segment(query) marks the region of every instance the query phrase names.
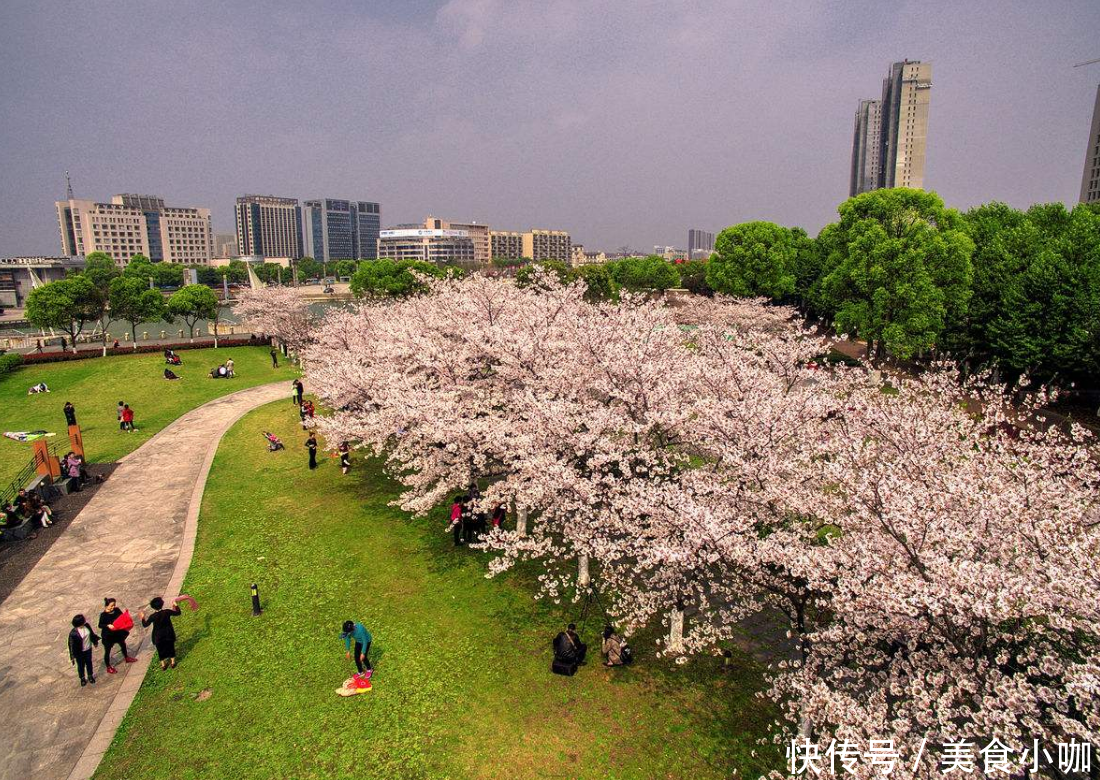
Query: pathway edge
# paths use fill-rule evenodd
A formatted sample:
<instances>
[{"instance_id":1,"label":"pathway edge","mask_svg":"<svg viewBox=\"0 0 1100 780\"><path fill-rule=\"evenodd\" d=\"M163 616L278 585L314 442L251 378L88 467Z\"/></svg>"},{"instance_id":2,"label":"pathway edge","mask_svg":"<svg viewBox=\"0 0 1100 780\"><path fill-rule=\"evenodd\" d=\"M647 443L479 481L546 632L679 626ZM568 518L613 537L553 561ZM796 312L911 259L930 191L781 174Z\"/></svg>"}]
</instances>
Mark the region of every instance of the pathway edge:
<instances>
[{"instance_id":1,"label":"pathway edge","mask_svg":"<svg viewBox=\"0 0 1100 780\"><path fill-rule=\"evenodd\" d=\"M153 656L152 645L143 639L138 651L139 662L128 670L126 678L114 696L109 707L70 774L67 780L91 780L144 680ZM165 593L178 593L192 561L202 500L209 472L225 434L246 415L260 407L277 401L269 400L244 408L230 419L223 432L208 448L189 501L179 553ZM244 389L208 402L223 401L254 390L270 389L285 383L279 381ZM129 457L154 440L165 430L186 415L182 415L125 457Z\"/></svg>"}]
</instances>

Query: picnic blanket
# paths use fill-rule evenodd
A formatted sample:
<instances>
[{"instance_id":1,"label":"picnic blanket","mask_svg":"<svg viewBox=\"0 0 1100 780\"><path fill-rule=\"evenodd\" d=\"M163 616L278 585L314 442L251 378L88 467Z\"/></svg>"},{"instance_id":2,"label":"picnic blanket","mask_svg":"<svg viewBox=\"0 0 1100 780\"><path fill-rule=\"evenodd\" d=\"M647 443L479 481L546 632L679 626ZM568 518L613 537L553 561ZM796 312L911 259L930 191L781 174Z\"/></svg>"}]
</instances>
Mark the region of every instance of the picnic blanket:
<instances>
[{"instance_id":1,"label":"picnic blanket","mask_svg":"<svg viewBox=\"0 0 1100 780\"><path fill-rule=\"evenodd\" d=\"M39 430L33 431L6 431L3 435L10 439L21 442L31 442L44 437L54 436L57 434Z\"/></svg>"},{"instance_id":2,"label":"picnic blanket","mask_svg":"<svg viewBox=\"0 0 1100 780\"><path fill-rule=\"evenodd\" d=\"M372 675L372 671L368 670L361 673L357 673L345 681L341 688L336 689L337 696L348 697L368 692L373 688L370 679Z\"/></svg>"}]
</instances>

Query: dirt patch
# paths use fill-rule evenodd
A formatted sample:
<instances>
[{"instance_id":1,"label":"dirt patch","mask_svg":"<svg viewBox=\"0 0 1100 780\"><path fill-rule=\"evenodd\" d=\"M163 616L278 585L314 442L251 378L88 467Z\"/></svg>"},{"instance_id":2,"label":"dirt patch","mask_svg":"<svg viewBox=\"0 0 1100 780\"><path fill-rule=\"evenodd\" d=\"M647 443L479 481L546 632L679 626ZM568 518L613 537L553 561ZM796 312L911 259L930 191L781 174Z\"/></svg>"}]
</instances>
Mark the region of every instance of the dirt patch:
<instances>
[{"instance_id":1,"label":"dirt patch","mask_svg":"<svg viewBox=\"0 0 1100 780\"><path fill-rule=\"evenodd\" d=\"M81 491L60 497L49 504L53 512L54 523L48 528L35 530L31 536L23 540L8 541L0 545L0 604L6 599L34 567L38 561L62 535L68 526L95 494L102 483L93 479ZM102 476L107 479L116 467L116 463L89 464L87 468L91 477Z\"/></svg>"}]
</instances>

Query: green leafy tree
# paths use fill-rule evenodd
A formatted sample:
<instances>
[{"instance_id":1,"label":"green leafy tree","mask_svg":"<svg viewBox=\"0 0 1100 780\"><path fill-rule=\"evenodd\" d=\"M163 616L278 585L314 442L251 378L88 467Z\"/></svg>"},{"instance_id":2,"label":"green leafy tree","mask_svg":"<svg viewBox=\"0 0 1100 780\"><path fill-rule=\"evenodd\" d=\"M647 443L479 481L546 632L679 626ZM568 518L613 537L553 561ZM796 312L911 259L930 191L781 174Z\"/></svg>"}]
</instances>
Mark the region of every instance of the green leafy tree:
<instances>
[{"instance_id":1,"label":"green leafy tree","mask_svg":"<svg viewBox=\"0 0 1100 780\"><path fill-rule=\"evenodd\" d=\"M990 203L969 211L964 219L975 246L973 292L965 321L950 332L950 347L958 358L970 364L995 366L1010 383L1026 372L1039 381L1083 379L1095 375L1100 365L1100 215L1084 205L1069 211L1061 204L1038 205L1023 213L1000 203Z\"/></svg>"},{"instance_id":2,"label":"green leafy tree","mask_svg":"<svg viewBox=\"0 0 1100 780\"><path fill-rule=\"evenodd\" d=\"M357 265L356 261L349 259L343 259L335 261L334 271L334 275L338 277L349 277L353 275L357 269Z\"/></svg>"},{"instance_id":3,"label":"green leafy tree","mask_svg":"<svg viewBox=\"0 0 1100 780\"><path fill-rule=\"evenodd\" d=\"M825 235L826 266L828 271L821 283L822 304L833 312L836 329L867 340L868 353L878 360L888 353L905 359L934 347L943 332L962 320L970 294L972 243L956 210L946 208L936 193L904 188L878 190L853 197L839 207L840 221Z\"/></svg>"},{"instance_id":4,"label":"green leafy tree","mask_svg":"<svg viewBox=\"0 0 1100 780\"><path fill-rule=\"evenodd\" d=\"M707 281L707 275L708 261L696 260L692 261L686 261L676 267L680 275L680 286L693 294L709 297L713 296L715 291Z\"/></svg>"},{"instance_id":5,"label":"green leafy tree","mask_svg":"<svg viewBox=\"0 0 1100 780\"><path fill-rule=\"evenodd\" d=\"M425 287L414 275L414 271L425 276L442 277L446 275L447 271L433 264L420 261L383 259L372 261L363 261L351 278L350 287L353 294L357 297L404 297L422 292Z\"/></svg>"},{"instance_id":6,"label":"green leafy tree","mask_svg":"<svg viewBox=\"0 0 1100 780\"><path fill-rule=\"evenodd\" d=\"M715 291L738 297L752 297L763 296L778 300L787 297L795 291L796 279L793 271L797 261L799 246L805 234L770 222L754 221L729 227L721 231L715 240L715 253L707 266L707 281Z\"/></svg>"},{"instance_id":7,"label":"green leafy tree","mask_svg":"<svg viewBox=\"0 0 1100 780\"><path fill-rule=\"evenodd\" d=\"M218 286L221 284L222 274L219 273L219 268L211 266L200 266L196 269L198 282L210 286Z\"/></svg>"},{"instance_id":8,"label":"green leafy tree","mask_svg":"<svg viewBox=\"0 0 1100 780\"><path fill-rule=\"evenodd\" d=\"M97 327L100 333L102 341L102 353L105 357L109 337L108 330L113 318L109 305L109 287L111 281L121 275L121 271L111 257L105 253L99 252L92 252L86 258L85 266L79 273L87 277L95 285L97 293L97 305L94 319L98 320Z\"/></svg>"},{"instance_id":9,"label":"green leafy tree","mask_svg":"<svg viewBox=\"0 0 1100 780\"><path fill-rule=\"evenodd\" d=\"M76 353L76 338L83 329L85 323L97 319L101 304L97 289L89 278L81 274L68 277L43 285L32 290L26 301L25 316L33 324L41 328L55 328L69 334L72 352Z\"/></svg>"},{"instance_id":10,"label":"green leafy tree","mask_svg":"<svg viewBox=\"0 0 1100 780\"><path fill-rule=\"evenodd\" d=\"M183 267L175 264L160 262L154 262L142 254L135 254L122 271L122 275L127 277L145 279L148 285L148 280L152 280L153 285L159 287L178 287L183 285Z\"/></svg>"},{"instance_id":11,"label":"green leafy tree","mask_svg":"<svg viewBox=\"0 0 1100 780\"><path fill-rule=\"evenodd\" d=\"M797 251L791 271L795 281L794 297L804 314L811 318L826 316L830 318L836 313L828 310L822 294L821 285L827 269L828 253L825 248L829 243L829 237L837 225L828 225L822 230L817 239L810 239L804 230L797 228L792 229L796 235Z\"/></svg>"},{"instance_id":12,"label":"green leafy tree","mask_svg":"<svg viewBox=\"0 0 1100 780\"><path fill-rule=\"evenodd\" d=\"M585 299L591 302L609 301L616 300L618 296L618 285L608 268L603 264L591 264L581 266L573 271L574 276L584 281L586 285Z\"/></svg>"},{"instance_id":13,"label":"green leafy tree","mask_svg":"<svg viewBox=\"0 0 1100 780\"><path fill-rule=\"evenodd\" d=\"M222 276L226 278L230 284L245 284L248 280L247 266L242 260L231 260L228 266L222 266L219 270Z\"/></svg>"},{"instance_id":14,"label":"green leafy tree","mask_svg":"<svg viewBox=\"0 0 1100 780\"><path fill-rule=\"evenodd\" d=\"M662 291L676 287L680 282L680 276L675 266L657 254L644 257L626 258L607 264L614 279L622 288L632 291L644 291L655 290Z\"/></svg>"},{"instance_id":15,"label":"green leafy tree","mask_svg":"<svg viewBox=\"0 0 1100 780\"><path fill-rule=\"evenodd\" d=\"M301 280L318 279L323 275L324 271L322 264L313 258L307 256L296 261L298 277Z\"/></svg>"},{"instance_id":16,"label":"green leafy tree","mask_svg":"<svg viewBox=\"0 0 1100 780\"><path fill-rule=\"evenodd\" d=\"M203 319L214 320L217 314L219 303L217 297L209 287L199 284L183 286L170 296L166 304L167 311L175 317L179 317L187 323L190 333L190 340L194 342L194 329L198 321Z\"/></svg>"},{"instance_id":17,"label":"green leafy tree","mask_svg":"<svg viewBox=\"0 0 1100 780\"><path fill-rule=\"evenodd\" d=\"M575 280L576 276L571 268L563 262L555 260L547 260L525 265L518 270L515 277L516 284L522 288L532 286L541 272L551 272L563 285Z\"/></svg>"},{"instance_id":18,"label":"green leafy tree","mask_svg":"<svg viewBox=\"0 0 1100 780\"><path fill-rule=\"evenodd\" d=\"M124 275L113 280L110 285L110 308L115 318L130 323L134 349L136 350L136 328L139 323L163 320L171 317L166 308L162 294L156 289L149 289L147 281L135 276L128 276Z\"/></svg>"}]
</instances>

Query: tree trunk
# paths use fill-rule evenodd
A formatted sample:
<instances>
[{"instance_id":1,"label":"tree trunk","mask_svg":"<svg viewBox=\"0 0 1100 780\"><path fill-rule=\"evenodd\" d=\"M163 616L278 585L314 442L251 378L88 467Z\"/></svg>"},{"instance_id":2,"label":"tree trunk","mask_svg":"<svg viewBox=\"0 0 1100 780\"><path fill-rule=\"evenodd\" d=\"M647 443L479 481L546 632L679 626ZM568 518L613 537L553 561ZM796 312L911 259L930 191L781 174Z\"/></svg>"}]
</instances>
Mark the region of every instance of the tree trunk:
<instances>
[{"instance_id":1,"label":"tree trunk","mask_svg":"<svg viewBox=\"0 0 1100 780\"><path fill-rule=\"evenodd\" d=\"M578 559L578 569L577 588L586 588L590 585L589 558L587 554L582 553Z\"/></svg>"},{"instance_id":2,"label":"tree trunk","mask_svg":"<svg viewBox=\"0 0 1100 780\"><path fill-rule=\"evenodd\" d=\"M517 517L516 526L516 531L519 536L527 536L527 529L528 511L526 507L518 506L516 512Z\"/></svg>"},{"instance_id":3,"label":"tree trunk","mask_svg":"<svg viewBox=\"0 0 1100 780\"><path fill-rule=\"evenodd\" d=\"M679 603L672 610L670 618L670 627L668 645L668 650L674 653L679 653L683 652L684 646L683 640L684 628L684 612Z\"/></svg>"},{"instance_id":4,"label":"tree trunk","mask_svg":"<svg viewBox=\"0 0 1100 780\"><path fill-rule=\"evenodd\" d=\"M132 346L132 350L136 352L137 347L136 338L136 323L131 323Z\"/></svg>"}]
</instances>

